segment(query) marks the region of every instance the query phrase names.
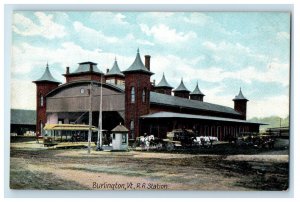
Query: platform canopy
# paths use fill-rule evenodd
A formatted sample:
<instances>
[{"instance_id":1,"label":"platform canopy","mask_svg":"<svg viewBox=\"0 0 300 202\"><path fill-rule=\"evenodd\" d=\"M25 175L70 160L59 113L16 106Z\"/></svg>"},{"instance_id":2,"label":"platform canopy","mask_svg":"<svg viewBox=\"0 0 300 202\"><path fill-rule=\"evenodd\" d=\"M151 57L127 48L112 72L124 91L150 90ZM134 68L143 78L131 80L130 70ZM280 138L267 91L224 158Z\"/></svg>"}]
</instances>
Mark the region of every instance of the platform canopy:
<instances>
[{"instance_id":1,"label":"platform canopy","mask_svg":"<svg viewBox=\"0 0 300 202\"><path fill-rule=\"evenodd\" d=\"M44 128L44 130L60 130L60 131L64 130L81 131L88 131L89 129L89 125L79 124L46 124ZM92 130L94 131L98 131L98 128L94 126L92 126Z\"/></svg>"}]
</instances>

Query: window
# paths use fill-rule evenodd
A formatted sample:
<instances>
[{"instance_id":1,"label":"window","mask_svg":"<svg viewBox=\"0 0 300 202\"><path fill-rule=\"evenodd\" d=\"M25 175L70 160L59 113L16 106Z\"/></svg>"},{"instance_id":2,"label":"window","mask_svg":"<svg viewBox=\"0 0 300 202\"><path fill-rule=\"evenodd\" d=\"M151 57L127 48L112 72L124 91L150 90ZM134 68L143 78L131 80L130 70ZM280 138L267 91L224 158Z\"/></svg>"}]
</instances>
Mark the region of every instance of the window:
<instances>
[{"instance_id":1,"label":"window","mask_svg":"<svg viewBox=\"0 0 300 202\"><path fill-rule=\"evenodd\" d=\"M81 95L82 94L86 91L82 88L80 90Z\"/></svg>"},{"instance_id":2,"label":"window","mask_svg":"<svg viewBox=\"0 0 300 202\"><path fill-rule=\"evenodd\" d=\"M127 142L126 134L122 134L122 144L126 144Z\"/></svg>"},{"instance_id":3,"label":"window","mask_svg":"<svg viewBox=\"0 0 300 202\"><path fill-rule=\"evenodd\" d=\"M131 103L135 103L135 88L133 87L131 87Z\"/></svg>"},{"instance_id":4,"label":"window","mask_svg":"<svg viewBox=\"0 0 300 202\"><path fill-rule=\"evenodd\" d=\"M142 102L145 103L146 101L146 91L147 90L143 89L142 94Z\"/></svg>"},{"instance_id":5,"label":"window","mask_svg":"<svg viewBox=\"0 0 300 202\"><path fill-rule=\"evenodd\" d=\"M44 99L42 95L40 95L40 106L43 107L44 105Z\"/></svg>"},{"instance_id":6,"label":"window","mask_svg":"<svg viewBox=\"0 0 300 202\"><path fill-rule=\"evenodd\" d=\"M115 140L115 133L113 133L113 140Z\"/></svg>"}]
</instances>

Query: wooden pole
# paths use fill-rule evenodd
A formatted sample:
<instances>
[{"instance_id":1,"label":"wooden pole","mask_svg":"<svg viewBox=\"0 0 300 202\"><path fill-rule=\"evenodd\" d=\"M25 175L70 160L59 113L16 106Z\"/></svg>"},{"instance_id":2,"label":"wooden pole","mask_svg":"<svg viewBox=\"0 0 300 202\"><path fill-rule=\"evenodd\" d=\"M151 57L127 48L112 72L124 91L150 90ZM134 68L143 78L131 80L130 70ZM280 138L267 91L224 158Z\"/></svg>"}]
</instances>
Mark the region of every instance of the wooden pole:
<instances>
[{"instance_id":1,"label":"wooden pole","mask_svg":"<svg viewBox=\"0 0 300 202\"><path fill-rule=\"evenodd\" d=\"M92 87L93 83L91 81L89 92L90 90L89 95L90 93L89 97L90 95L89 99L90 97L89 102L89 125L88 140L88 154L90 154L91 150L91 144L92 128Z\"/></svg>"}]
</instances>

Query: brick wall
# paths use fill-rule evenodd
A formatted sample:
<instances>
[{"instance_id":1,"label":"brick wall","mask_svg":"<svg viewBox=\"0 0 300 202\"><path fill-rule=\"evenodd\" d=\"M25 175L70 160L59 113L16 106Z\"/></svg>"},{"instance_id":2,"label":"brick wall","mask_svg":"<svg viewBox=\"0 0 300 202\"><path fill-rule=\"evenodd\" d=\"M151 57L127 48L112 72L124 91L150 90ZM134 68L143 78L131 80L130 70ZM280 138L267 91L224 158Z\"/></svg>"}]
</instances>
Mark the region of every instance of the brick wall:
<instances>
[{"instance_id":1,"label":"brick wall","mask_svg":"<svg viewBox=\"0 0 300 202\"><path fill-rule=\"evenodd\" d=\"M171 95L172 89L168 88L160 87L155 87L154 90L154 92L160 93L164 94Z\"/></svg>"},{"instance_id":2,"label":"brick wall","mask_svg":"<svg viewBox=\"0 0 300 202\"><path fill-rule=\"evenodd\" d=\"M36 134L39 135L41 134L41 124L42 122L43 126L45 125L47 121L46 110L46 104L47 106L46 100L46 96L49 92L58 87L58 84L56 83L44 82L46 83L37 83L36 86L37 87L36 92L36 113ZM43 106L41 106L41 96L43 96Z\"/></svg>"},{"instance_id":3,"label":"brick wall","mask_svg":"<svg viewBox=\"0 0 300 202\"><path fill-rule=\"evenodd\" d=\"M235 101L234 102L234 109L238 112L242 114L244 120L246 120L247 108L247 100L237 100Z\"/></svg>"},{"instance_id":4,"label":"brick wall","mask_svg":"<svg viewBox=\"0 0 300 202\"><path fill-rule=\"evenodd\" d=\"M101 76L100 74L89 73L85 74L81 73L83 74L67 74L65 75L66 81L66 83L74 81L91 80L93 80L101 82ZM102 79L103 83L105 81L103 75L102 76L103 77Z\"/></svg>"},{"instance_id":5,"label":"brick wall","mask_svg":"<svg viewBox=\"0 0 300 202\"><path fill-rule=\"evenodd\" d=\"M181 91L175 91L174 94L174 96L180 97L184 98L189 99L189 92Z\"/></svg>"},{"instance_id":6,"label":"brick wall","mask_svg":"<svg viewBox=\"0 0 300 202\"><path fill-rule=\"evenodd\" d=\"M190 97L191 100L194 100L203 101L203 95L195 95L191 94Z\"/></svg>"},{"instance_id":7,"label":"brick wall","mask_svg":"<svg viewBox=\"0 0 300 202\"><path fill-rule=\"evenodd\" d=\"M129 137L132 138L135 138L143 134L140 134L139 121L139 117L142 115L148 114L150 109L150 99L149 101L151 85L150 80L150 75L139 73L127 73L125 76L125 125L130 131L130 122L134 120L134 136L132 137L129 133ZM133 104L131 101L131 87L135 87L135 101ZM143 102L142 97L142 93L144 88L145 90L145 102Z\"/></svg>"}]
</instances>

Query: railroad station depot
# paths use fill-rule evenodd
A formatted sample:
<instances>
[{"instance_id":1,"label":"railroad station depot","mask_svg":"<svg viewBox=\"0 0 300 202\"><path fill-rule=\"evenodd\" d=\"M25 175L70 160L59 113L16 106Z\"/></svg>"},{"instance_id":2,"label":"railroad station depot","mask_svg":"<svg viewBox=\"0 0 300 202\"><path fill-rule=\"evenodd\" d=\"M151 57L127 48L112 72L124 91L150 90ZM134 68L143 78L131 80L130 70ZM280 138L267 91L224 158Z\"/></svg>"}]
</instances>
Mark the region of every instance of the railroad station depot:
<instances>
[{"instance_id":1,"label":"railroad station depot","mask_svg":"<svg viewBox=\"0 0 300 202\"><path fill-rule=\"evenodd\" d=\"M152 73L150 66L150 55L145 55L145 64L142 60L138 50L131 66L126 69L121 71L116 60L112 62L112 68L107 70L105 74L97 68L97 64L92 62L82 62L74 72L70 72L70 68L66 67L65 77L66 82L62 84L53 77L47 64L44 74L38 79L33 81L36 85L36 131L37 135L42 135L45 124L56 124L60 123L69 124L89 124L89 111L92 110L92 125L98 127L100 106L102 107L102 128L109 131L121 123L129 130L129 139L134 139L139 136L146 135L153 135L158 138L165 138L167 133L175 129L186 129L193 130L198 136L214 136L221 140L225 140L230 137L246 132L259 132L260 123L251 122L246 120L247 114L247 100L240 89L239 93L233 98L234 108L205 102L204 95L199 88L198 83L193 91L189 91L185 86L182 78L177 87L171 87L167 81L167 76L163 75L160 81L156 84L150 80ZM102 99L102 106L99 104Z\"/></svg>"}]
</instances>

